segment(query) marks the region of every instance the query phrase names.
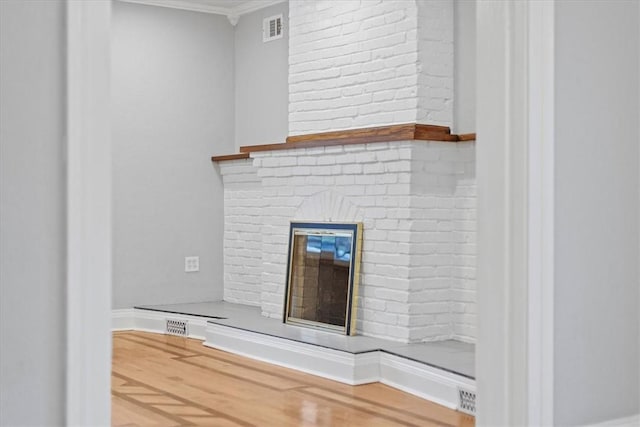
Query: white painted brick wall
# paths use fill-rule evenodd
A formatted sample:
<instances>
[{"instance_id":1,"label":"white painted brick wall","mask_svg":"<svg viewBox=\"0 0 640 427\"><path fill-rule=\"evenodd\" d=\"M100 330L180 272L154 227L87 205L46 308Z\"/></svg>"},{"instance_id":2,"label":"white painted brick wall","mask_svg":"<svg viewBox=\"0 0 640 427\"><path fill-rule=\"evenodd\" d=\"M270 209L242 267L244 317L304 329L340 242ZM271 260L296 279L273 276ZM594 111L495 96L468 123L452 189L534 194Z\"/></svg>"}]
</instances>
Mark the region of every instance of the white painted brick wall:
<instances>
[{"instance_id":1,"label":"white painted brick wall","mask_svg":"<svg viewBox=\"0 0 640 427\"><path fill-rule=\"evenodd\" d=\"M476 232L477 228L476 207L476 184L474 178L465 178L460 181L456 189L455 198L456 203L453 212L453 225L454 239L452 280L451 284L452 296L453 337L459 340L469 342L475 342L477 331L476 286Z\"/></svg>"},{"instance_id":2,"label":"white painted brick wall","mask_svg":"<svg viewBox=\"0 0 640 427\"><path fill-rule=\"evenodd\" d=\"M453 121L454 75L454 2L450 0L417 0L418 14L418 101L417 123L451 126Z\"/></svg>"},{"instance_id":3,"label":"white painted brick wall","mask_svg":"<svg viewBox=\"0 0 640 427\"><path fill-rule=\"evenodd\" d=\"M224 189L224 301L252 305L260 305L261 294L260 289L262 270L262 242L260 233L262 226L262 210L264 206L262 195L261 182L251 159L236 160L220 162L219 167L223 179Z\"/></svg>"},{"instance_id":4,"label":"white painted brick wall","mask_svg":"<svg viewBox=\"0 0 640 427\"><path fill-rule=\"evenodd\" d=\"M456 144L458 151L453 154L460 162L456 172L456 183L452 216L453 260L451 277L453 338L469 342L475 342L477 329L476 290L476 232L477 228L476 207L475 150L475 142L463 142Z\"/></svg>"},{"instance_id":5,"label":"white painted brick wall","mask_svg":"<svg viewBox=\"0 0 640 427\"><path fill-rule=\"evenodd\" d=\"M399 0L290 0L289 7L289 135L412 122L451 125L453 89L453 1Z\"/></svg>"},{"instance_id":6,"label":"white painted brick wall","mask_svg":"<svg viewBox=\"0 0 640 427\"><path fill-rule=\"evenodd\" d=\"M470 323L459 324L467 319L463 315L476 309L466 307L475 300L475 246L471 247L469 242L462 240L475 238L475 222L460 222L456 219L467 214L467 209L460 210L458 200L461 196L474 202L467 207L469 211L475 206L474 189L467 189L474 185L475 171L474 143L422 142L414 144L411 183L411 263L412 269L410 294L412 308L416 313L410 331L411 341L442 339L453 337L473 342L473 336L468 335ZM473 277L458 278L462 273ZM464 266L456 265L464 262Z\"/></svg>"},{"instance_id":7,"label":"white painted brick wall","mask_svg":"<svg viewBox=\"0 0 640 427\"><path fill-rule=\"evenodd\" d=\"M351 146L324 147L309 149L298 149L295 165L278 151L253 153L258 174L263 177L264 225L262 236L265 270L262 275L262 311L265 316L281 318L283 309L289 225L291 220L363 222L364 241L359 298L356 302L358 307L358 331L367 335L379 336L405 341L410 339L408 326L409 308L409 257L400 253L408 253L409 234L407 229L411 166L411 142L381 143Z\"/></svg>"}]
</instances>

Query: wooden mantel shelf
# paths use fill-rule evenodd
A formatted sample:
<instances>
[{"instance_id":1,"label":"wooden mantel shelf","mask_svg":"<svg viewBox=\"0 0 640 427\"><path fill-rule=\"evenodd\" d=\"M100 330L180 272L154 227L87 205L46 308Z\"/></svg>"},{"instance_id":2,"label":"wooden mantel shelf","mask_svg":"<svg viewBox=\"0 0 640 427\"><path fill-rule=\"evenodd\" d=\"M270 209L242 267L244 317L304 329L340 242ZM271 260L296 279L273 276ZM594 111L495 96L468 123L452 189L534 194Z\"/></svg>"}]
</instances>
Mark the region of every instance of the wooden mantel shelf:
<instances>
[{"instance_id":1,"label":"wooden mantel shelf","mask_svg":"<svg viewBox=\"0 0 640 427\"><path fill-rule=\"evenodd\" d=\"M212 156L211 160L215 162L233 160L244 159L249 158L250 154L249 152L242 152L244 153L240 153L228 155Z\"/></svg>"},{"instance_id":2,"label":"wooden mantel shelf","mask_svg":"<svg viewBox=\"0 0 640 427\"><path fill-rule=\"evenodd\" d=\"M240 153L228 155L214 156L210 159L215 162L248 158L251 152L283 150L297 148L306 148L337 145L361 144L379 142L413 141L443 141L448 142L475 141L475 133L471 134L455 135L450 133L450 127L410 123L395 125L345 130L287 137L286 143L246 146L240 147Z\"/></svg>"}]
</instances>

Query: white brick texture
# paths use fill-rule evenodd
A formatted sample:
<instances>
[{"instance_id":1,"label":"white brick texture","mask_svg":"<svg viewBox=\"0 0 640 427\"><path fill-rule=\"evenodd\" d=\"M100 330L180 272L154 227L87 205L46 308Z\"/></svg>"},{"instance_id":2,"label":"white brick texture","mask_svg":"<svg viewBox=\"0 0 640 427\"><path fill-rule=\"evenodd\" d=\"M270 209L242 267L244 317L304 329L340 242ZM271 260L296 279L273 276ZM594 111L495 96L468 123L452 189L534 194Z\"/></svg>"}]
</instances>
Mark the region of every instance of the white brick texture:
<instances>
[{"instance_id":1,"label":"white brick texture","mask_svg":"<svg viewBox=\"0 0 640 427\"><path fill-rule=\"evenodd\" d=\"M476 188L475 178L466 177L458 182L455 195L455 205L453 211L453 229L454 235L452 282L451 281L452 296L453 338L468 342L475 342L477 325L476 296Z\"/></svg>"},{"instance_id":2,"label":"white brick texture","mask_svg":"<svg viewBox=\"0 0 640 427\"><path fill-rule=\"evenodd\" d=\"M413 250L411 254L413 268L411 294L418 313L424 310L434 311L437 306L442 312L430 313L424 312L417 318L412 337L416 341L434 339L434 334L441 338L452 338L475 343L475 269L476 254L475 241L476 232L475 209L475 142L465 142L453 144L445 142L430 142L425 144L416 144L413 153L412 187L411 206Z\"/></svg>"},{"instance_id":3,"label":"white brick texture","mask_svg":"<svg viewBox=\"0 0 640 427\"><path fill-rule=\"evenodd\" d=\"M282 319L285 287L289 225L291 220L363 222L363 251L359 294L357 331L361 334L408 342L456 338L471 342L475 341L475 195L473 143L424 142L392 142L251 153L254 160L241 160L221 164L225 188L225 300L261 306L263 315Z\"/></svg>"},{"instance_id":4,"label":"white brick texture","mask_svg":"<svg viewBox=\"0 0 640 427\"><path fill-rule=\"evenodd\" d=\"M223 179L224 191L224 240L223 244L224 252L223 258L224 266L224 301L252 305L260 305L261 299L260 288L262 269L262 244L261 237L263 201L261 195L261 183L250 159L219 162L219 168Z\"/></svg>"},{"instance_id":5,"label":"white brick texture","mask_svg":"<svg viewBox=\"0 0 640 427\"><path fill-rule=\"evenodd\" d=\"M418 74L418 104L417 123L451 126L453 121L454 71L454 19L453 0L418 0Z\"/></svg>"},{"instance_id":6,"label":"white brick texture","mask_svg":"<svg viewBox=\"0 0 640 427\"><path fill-rule=\"evenodd\" d=\"M326 131L413 122L451 126L453 90L453 2L445 0L289 0L289 135L295 135Z\"/></svg>"}]
</instances>

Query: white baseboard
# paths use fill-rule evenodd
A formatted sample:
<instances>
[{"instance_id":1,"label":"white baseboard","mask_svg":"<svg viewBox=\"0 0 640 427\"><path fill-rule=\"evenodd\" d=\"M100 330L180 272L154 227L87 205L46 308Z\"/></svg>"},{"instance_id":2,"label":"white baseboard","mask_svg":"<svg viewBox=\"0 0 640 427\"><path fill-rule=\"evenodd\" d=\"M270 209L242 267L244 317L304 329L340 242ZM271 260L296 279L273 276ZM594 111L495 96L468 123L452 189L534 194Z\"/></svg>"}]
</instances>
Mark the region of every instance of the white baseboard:
<instances>
[{"instance_id":1,"label":"white baseboard","mask_svg":"<svg viewBox=\"0 0 640 427\"><path fill-rule=\"evenodd\" d=\"M204 340L204 345L210 347L348 384L355 385L379 382L453 409L458 407L458 387L475 392L475 381L465 377L397 356L378 351L356 354L336 350L216 324L207 323L207 318L137 309L113 310L112 330L134 330L165 334L166 319L187 320L189 337ZM621 426L626 424L607 424L607 426Z\"/></svg>"},{"instance_id":2,"label":"white baseboard","mask_svg":"<svg viewBox=\"0 0 640 427\"><path fill-rule=\"evenodd\" d=\"M126 309L112 310L112 331L127 330L134 330L147 332L164 334L166 331L166 319L184 320L188 321L188 337L201 340L205 340L205 331L207 323L207 319L202 317L138 309Z\"/></svg>"},{"instance_id":3,"label":"white baseboard","mask_svg":"<svg viewBox=\"0 0 640 427\"><path fill-rule=\"evenodd\" d=\"M587 427L636 427L640 426L640 414L635 414L635 415L628 417L615 419L591 425Z\"/></svg>"},{"instance_id":4,"label":"white baseboard","mask_svg":"<svg viewBox=\"0 0 640 427\"><path fill-rule=\"evenodd\" d=\"M390 386L456 410L458 406L458 387L474 392L476 389L474 380L404 358L382 352L380 356L380 382Z\"/></svg>"},{"instance_id":5,"label":"white baseboard","mask_svg":"<svg viewBox=\"0 0 640 427\"><path fill-rule=\"evenodd\" d=\"M209 323L207 327L207 338L204 345L270 363L316 375L352 385L379 382L456 410L459 403L459 387L474 393L476 389L474 380L398 356L377 351L360 354L353 354L238 329Z\"/></svg>"},{"instance_id":6,"label":"white baseboard","mask_svg":"<svg viewBox=\"0 0 640 427\"><path fill-rule=\"evenodd\" d=\"M210 347L315 375L352 385L364 384L378 381L378 355L370 353L358 355L262 334L214 324L208 324L207 331L207 337L204 345Z\"/></svg>"},{"instance_id":7,"label":"white baseboard","mask_svg":"<svg viewBox=\"0 0 640 427\"><path fill-rule=\"evenodd\" d=\"M116 309L112 310L112 331L130 330L134 329L135 325L134 308L130 308L128 309Z\"/></svg>"}]
</instances>

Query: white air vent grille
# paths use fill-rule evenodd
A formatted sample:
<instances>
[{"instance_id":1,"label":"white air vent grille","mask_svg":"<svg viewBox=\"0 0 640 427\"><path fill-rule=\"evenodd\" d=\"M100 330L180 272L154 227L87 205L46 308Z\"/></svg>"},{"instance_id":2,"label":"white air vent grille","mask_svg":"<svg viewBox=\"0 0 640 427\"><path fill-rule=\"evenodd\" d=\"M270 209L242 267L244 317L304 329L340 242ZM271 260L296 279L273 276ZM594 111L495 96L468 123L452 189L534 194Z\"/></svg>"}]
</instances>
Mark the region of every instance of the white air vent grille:
<instances>
[{"instance_id":1,"label":"white air vent grille","mask_svg":"<svg viewBox=\"0 0 640 427\"><path fill-rule=\"evenodd\" d=\"M265 18L263 21L263 41L266 42L281 38L283 37L283 15L281 14Z\"/></svg>"},{"instance_id":2,"label":"white air vent grille","mask_svg":"<svg viewBox=\"0 0 640 427\"><path fill-rule=\"evenodd\" d=\"M166 333L168 334L182 336L188 336L188 321L184 320L166 319Z\"/></svg>"},{"instance_id":3,"label":"white air vent grille","mask_svg":"<svg viewBox=\"0 0 640 427\"><path fill-rule=\"evenodd\" d=\"M458 388L459 395L458 410L465 413L475 416L476 410L476 393L472 391L467 390L460 388Z\"/></svg>"}]
</instances>

